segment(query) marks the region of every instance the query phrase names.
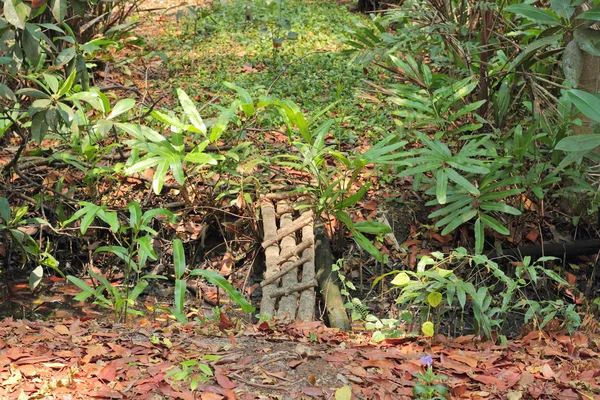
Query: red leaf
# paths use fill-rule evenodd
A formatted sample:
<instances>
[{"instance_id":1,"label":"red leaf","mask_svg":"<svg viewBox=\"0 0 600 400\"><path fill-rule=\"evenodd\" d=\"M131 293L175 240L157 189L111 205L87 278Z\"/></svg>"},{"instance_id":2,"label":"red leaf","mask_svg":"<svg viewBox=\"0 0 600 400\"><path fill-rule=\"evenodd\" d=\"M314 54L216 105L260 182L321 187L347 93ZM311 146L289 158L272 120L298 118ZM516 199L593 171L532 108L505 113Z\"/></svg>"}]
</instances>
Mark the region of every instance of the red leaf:
<instances>
[{"instance_id":1,"label":"red leaf","mask_svg":"<svg viewBox=\"0 0 600 400\"><path fill-rule=\"evenodd\" d=\"M215 377L219 385L226 389L232 389L238 386L234 383L228 378L222 374L220 373L215 373Z\"/></svg>"},{"instance_id":2,"label":"red leaf","mask_svg":"<svg viewBox=\"0 0 600 400\"><path fill-rule=\"evenodd\" d=\"M102 380L106 382L113 382L116 376L116 363L112 362L108 363L103 369L98 372L97 377Z\"/></svg>"},{"instance_id":3,"label":"red leaf","mask_svg":"<svg viewBox=\"0 0 600 400\"><path fill-rule=\"evenodd\" d=\"M322 397L323 395L323 390L320 388L308 386L303 386L302 388L302 392L306 395L313 397Z\"/></svg>"}]
</instances>

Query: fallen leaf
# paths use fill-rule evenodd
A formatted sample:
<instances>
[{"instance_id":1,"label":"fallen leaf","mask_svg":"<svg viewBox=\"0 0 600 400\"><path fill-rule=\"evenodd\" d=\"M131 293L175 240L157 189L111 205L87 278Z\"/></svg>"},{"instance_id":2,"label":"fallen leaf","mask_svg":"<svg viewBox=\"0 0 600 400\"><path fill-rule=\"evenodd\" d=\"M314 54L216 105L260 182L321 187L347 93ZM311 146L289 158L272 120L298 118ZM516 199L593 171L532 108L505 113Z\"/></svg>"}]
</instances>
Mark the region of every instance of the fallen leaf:
<instances>
[{"instance_id":1,"label":"fallen leaf","mask_svg":"<svg viewBox=\"0 0 600 400\"><path fill-rule=\"evenodd\" d=\"M113 382L116 376L116 364L115 362L111 362L106 365L98 372L97 377L102 380L103 380L108 383L109 382Z\"/></svg>"},{"instance_id":2,"label":"fallen leaf","mask_svg":"<svg viewBox=\"0 0 600 400\"><path fill-rule=\"evenodd\" d=\"M336 390L335 395L335 399L338 400L350 400L352 396L352 389L348 386L344 386Z\"/></svg>"},{"instance_id":3,"label":"fallen leaf","mask_svg":"<svg viewBox=\"0 0 600 400\"><path fill-rule=\"evenodd\" d=\"M65 325L59 324L54 327L54 330L61 335L70 335L70 331Z\"/></svg>"},{"instance_id":4,"label":"fallen leaf","mask_svg":"<svg viewBox=\"0 0 600 400\"><path fill-rule=\"evenodd\" d=\"M555 374L551 367L547 363L543 365L542 370L542 375L545 377L543 378L549 379L553 378Z\"/></svg>"},{"instance_id":5,"label":"fallen leaf","mask_svg":"<svg viewBox=\"0 0 600 400\"><path fill-rule=\"evenodd\" d=\"M228 378L222 374L220 373L215 373L215 377L219 385L226 389L232 389L238 386L234 383Z\"/></svg>"}]
</instances>

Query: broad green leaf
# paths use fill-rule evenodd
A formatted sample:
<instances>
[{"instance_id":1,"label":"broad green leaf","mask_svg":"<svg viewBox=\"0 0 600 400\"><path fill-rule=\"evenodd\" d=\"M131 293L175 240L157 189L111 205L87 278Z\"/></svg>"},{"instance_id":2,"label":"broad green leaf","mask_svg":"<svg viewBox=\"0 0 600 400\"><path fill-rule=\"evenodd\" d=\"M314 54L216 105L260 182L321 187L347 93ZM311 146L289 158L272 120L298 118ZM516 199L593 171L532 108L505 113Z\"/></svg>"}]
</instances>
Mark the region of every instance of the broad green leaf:
<instances>
[{"instance_id":1,"label":"broad green leaf","mask_svg":"<svg viewBox=\"0 0 600 400\"><path fill-rule=\"evenodd\" d=\"M521 215L521 211L515 208L504 203L492 202L480 202L480 208L487 211L496 211L505 213L513 215Z\"/></svg>"},{"instance_id":2,"label":"broad green leaf","mask_svg":"<svg viewBox=\"0 0 600 400\"><path fill-rule=\"evenodd\" d=\"M434 333L434 325L431 321L427 321L423 323L421 328L423 333L427 336L429 337L433 337Z\"/></svg>"},{"instance_id":3,"label":"broad green leaf","mask_svg":"<svg viewBox=\"0 0 600 400\"><path fill-rule=\"evenodd\" d=\"M162 190L170 164L168 159L163 160L157 164L153 178L152 186L153 190L156 194L160 194Z\"/></svg>"},{"instance_id":4,"label":"broad green leaf","mask_svg":"<svg viewBox=\"0 0 600 400\"><path fill-rule=\"evenodd\" d=\"M0 83L0 97L6 98L6 99L10 100L15 103L17 102L17 99L14 92L9 87L4 84ZM5 122L5 125L1 128L0 132L0 136L1 136L3 131L8 128L8 124L7 126ZM11 124L10 120L8 123Z\"/></svg>"},{"instance_id":5,"label":"broad green leaf","mask_svg":"<svg viewBox=\"0 0 600 400\"><path fill-rule=\"evenodd\" d=\"M32 64L37 65L40 60L40 52L41 48L40 46L41 30L37 25L29 23L25 23L25 28L22 39L22 47L27 57L31 62Z\"/></svg>"},{"instance_id":6,"label":"broad green leaf","mask_svg":"<svg viewBox=\"0 0 600 400\"><path fill-rule=\"evenodd\" d=\"M74 59L77 54L76 48L74 47L68 47L60 52L58 56L56 58L56 63L57 67L59 67L67 64L72 60Z\"/></svg>"},{"instance_id":7,"label":"broad green leaf","mask_svg":"<svg viewBox=\"0 0 600 400\"><path fill-rule=\"evenodd\" d=\"M174 294L174 303L176 312L183 314L185 295L187 290L186 281L182 279L176 279L175 283Z\"/></svg>"},{"instance_id":8,"label":"broad green leaf","mask_svg":"<svg viewBox=\"0 0 600 400\"><path fill-rule=\"evenodd\" d=\"M441 293L436 291L433 291L435 292L431 292L427 297L427 300L430 306L435 308L436 307L441 303L443 297Z\"/></svg>"},{"instance_id":9,"label":"broad green leaf","mask_svg":"<svg viewBox=\"0 0 600 400\"><path fill-rule=\"evenodd\" d=\"M85 207L86 211L82 218L81 223L80 229L81 233L85 235L85 234L95 218L98 212L101 211L101 207L93 205L89 207Z\"/></svg>"},{"instance_id":10,"label":"broad green leaf","mask_svg":"<svg viewBox=\"0 0 600 400\"><path fill-rule=\"evenodd\" d=\"M152 238L150 235L146 235L141 237L137 238L137 243L139 244L140 248L140 252L145 254L151 258L153 260L157 260L157 258L156 254L152 245Z\"/></svg>"},{"instance_id":11,"label":"broad green leaf","mask_svg":"<svg viewBox=\"0 0 600 400\"><path fill-rule=\"evenodd\" d=\"M371 240L370 240L361 233L355 229L351 228L351 230L354 239L360 247L367 251L370 254L378 261L381 262L383 261L383 256L379 250L375 246Z\"/></svg>"},{"instance_id":12,"label":"broad green leaf","mask_svg":"<svg viewBox=\"0 0 600 400\"><path fill-rule=\"evenodd\" d=\"M76 75L76 70L73 70L71 73L64 82L60 89L58 93L58 98L62 97L68 93L71 89L74 83Z\"/></svg>"},{"instance_id":13,"label":"broad green leaf","mask_svg":"<svg viewBox=\"0 0 600 400\"><path fill-rule=\"evenodd\" d=\"M184 111L184 112L189 119L191 124L195 127L205 136L207 132L206 127L197 109L189 97L182 89L178 88L177 91L178 97Z\"/></svg>"},{"instance_id":14,"label":"broad green leaf","mask_svg":"<svg viewBox=\"0 0 600 400\"><path fill-rule=\"evenodd\" d=\"M235 90L240 98L241 102L241 106L244 113L247 117L251 117L255 111L254 102L248 91L243 88L228 82L223 82L224 85L229 88Z\"/></svg>"},{"instance_id":15,"label":"broad green leaf","mask_svg":"<svg viewBox=\"0 0 600 400\"><path fill-rule=\"evenodd\" d=\"M551 270L545 268L541 268L546 275L547 275L554 280L554 281L566 286L571 286L568 282L561 277L555 272Z\"/></svg>"},{"instance_id":16,"label":"broad green leaf","mask_svg":"<svg viewBox=\"0 0 600 400\"><path fill-rule=\"evenodd\" d=\"M116 212L109 212L103 209L98 211L98 217L102 220L108 224L109 224L110 228L113 232L117 232L119 228L120 224L118 220L118 216Z\"/></svg>"},{"instance_id":17,"label":"broad green leaf","mask_svg":"<svg viewBox=\"0 0 600 400\"><path fill-rule=\"evenodd\" d=\"M497 232L502 235L509 235L510 231L505 227L496 219L490 216L485 214L481 214L480 216L482 223L491 228Z\"/></svg>"},{"instance_id":18,"label":"broad green leaf","mask_svg":"<svg viewBox=\"0 0 600 400\"><path fill-rule=\"evenodd\" d=\"M127 209L129 210L130 214L130 225L131 227L135 227L139 225L141 221L142 214L142 210L140 205L137 201L133 201L128 204Z\"/></svg>"},{"instance_id":19,"label":"broad green leaf","mask_svg":"<svg viewBox=\"0 0 600 400\"><path fill-rule=\"evenodd\" d=\"M202 165L215 165L219 162L210 154L204 153L200 150L194 149L185 156L184 161Z\"/></svg>"},{"instance_id":20,"label":"broad green leaf","mask_svg":"<svg viewBox=\"0 0 600 400\"><path fill-rule=\"evenodd\" d=\"M354 206L359 200L363 198L366 193L371 186L371 182L369 182L363 186L353 195L347 198L336 204L334 208L337 210L342 210L346 208Z\"/></svg>"},{"instance_id":21,"label":"broad green leaf","mask_svg":"<svg viewBox=\"0 0 600 400\"><path fill-rule=\"evenodd\" d=\"M481 221L481 218L477 218L474 225L475 247L475 253L480 255L483 250L484 244L484 225Z\"/></svg>"},{"instance_id":22,"label":"broad green leaf","mask_svg":"<svg viewBox=\"0 0 600 400\"><path fill-rule=\"evenodd\" d=\"M68 5L67 0L50 0L50 6L52 13L52 14L58 23L61 24L63 23Z\"/></svg>"},{"instance_id":23,"label":"broad green leaf","mask_svg":"<svg viewBox=\"0 0 600 400\"><path fill-rule=\"evenodd\" d=\"M68 274L67 279L74 284L85 293L89 295L93 295L94 293L94 289L87 284L87 283L80 279L74 276L69 275Z\"/></svg>"},{"instance_id":24,"label":"broad green leaf","mask_svg":"<svg viewBox=\"0 0 600 400\"><path fill-rule=\"evenodd\" d=\"M557 43L562 40L562 35L557 34L555 35L549 36L535 41L528 45L523 52L518 55L511 63L508 68L508 71L513 71L516 67L520 65L531 57L540 49Z\"/></svg>"},{"instance_id":25,"label":"broad green leaf","mask_svg":"<svg viewBox=\"0 0 600 400\"><path fill-rule=\"evenodd\" d=\"M475 195L479 195L480 193L478 189L465 178L459 174L454 170L450 168L446 168L446 173L449 180L451 180L466 190Z\"/></svg>"},{"instance_id":26,"label":"broad green leaf","mask_svg":"<svg viewBox=\"0 0 600 400\"><path fill-rule=\"evenodd\" d=\"M399 272L394 278L391 282L391 285L403 287L401 286L406 286L411 280L407 273L403 272Z\"/></svg>"},{"instance_id":27,"label":"broad green leaf","mask_svg":"<svg viewBox=\"0 0 600 400\"><path fill-rule=\"evenodd\" d=\"M561 21L559 17L554 13L548 10L538 8L532 5L524 4L515 4L504 8L504 10L512 13L529 19L539 23L547 24L553 26L559 25Z\"/></svg>"},{"instance_id":28,"label":"broad green leaf","mask_svg":"<svg viewBox=\"0 0 600 400\"><path fill-rule=\"evenodd\" d=\"M50 95L47 94L39 90L30 88L24 88L16 91L16 94L20 95L24 95L30 97L38 99L50 99Z\"/></svg>"},{"instance_id":29,"label":"broad green leaf","mask_svg":"<svg viewBox=\"0 0 600 400\"><path fill-rule=\"evenodd\" d=\"M591 55L596 57L600 56L600 31L590 28L577 28L574 32L574 37L577 44L580 49L585 52Z\"/></svg>"},{"instance_id":30,"label":"broad green leaf","mask_svg":"<svg viewBox=\"0 0 600 400\"><path fill-rule=\"evenodd\" d=\"M31 9L20 0L4 0L4 5L3 9L6 20L12 25L20 29L25 29L25 23Z\"/></svg>"},{"instance_id":31,"label":"broad green leaf","mask_svg":"<svg viewBox=\"0 0 600 400\"><path fill-rule=\"evenodd\" d=\"M135 106L136 102L135 99L127 98L129 99L123 99L118 102L117 103L107 117L109 120L114 118L128 111Z\"/></svg>"},{"instance_id":32,"label":"broad green leaf","mask_svg":"<svg viewBox=\"0 0 600 400\"><path fill-rule=\"evenodd\" d=\"M177 218L170 210L163 208L158 208L156 209L152 209L145 212L142 216L141 223L144 225L148 223L151 219L159 215L162 215L168 217L168 221L173 223L176 222Z\"/></svg>"},{"instance_id":33,"label":"broad green leaf","mask_svg":"<svg viewBox=\"0 0 600 400\"><path fill-rule=\"evenodd\" d=\"M182 242L180 239L173 239L173 257L175 273L175 277L181 280L185 272L186 267L185 254Z\"/></svg>"},{"instance_id":34,"label":"broad green leaf","mask_svg":"<svg viewBox=\"0 0 600 400\"><path fill-rule=\"evenodd\" d=\"M190 272L190 276L201 276L211 283L226 291L231 299L237 304L241 306L242 310L245 312L252 312L256 309L251 304L247 302L241 294L221 275L213 271L197 269L195 269Z\"/></svg>"},{"instance_id":35,"label":"broad green leaf","mask_svg":"<svg viewBox=\"0 0 600 400\"><path fill-rule=\"evenodd\" d=\"M440 168L436 173L436 197L439 204L445 204L447 200L446 192L447 188L448 179L446 173L446 168Z\"/></svg>"},{"instance_id":36,"label":"broad green leaf","mask_svg":"<svg viewBox=\"0 0 600 400\"><path fill-rule=\"evenodd\" d=\"M443 230L441 234L443 236L453 231L460 226L473 218L477 215L478 211L476 210L470 210L460 214L449 223Z\"/></svg>"},{"instance_id":37,"label":"broad green leaf","mask_svg":"<svg viewBox=\"0 0 600 400\"><path fill-rule=\"evenodd\" d=\"M580 14L575 18L577 19L582 19L594 21L600 21L600 7L596 7L590 10L584 12Z\"/></svg>"},{"instance_id":38,"label":"broad green leaf","mask_svg":"<svg viewBox=\"0 0 600 400\"><path fill-rule=\"evenodd\" d=\"M597 94L593 94L580 90L572 89L567 92L569 98L577 108L580 111L586 116L591 119L597 122L600 122L600 99Z\"/></svg>"},{"instance_id":39,"label":"broad green leaf","mask_svg":"<svg viewBox=\"0 0 600 400\"><path fill-rule=\"evenodd\" d=\"M364 233L373 234L387 234L392 232L392 229L387 225L383 223L374 221L364 221L362 222L358 222L353 224L354 228L359 231Z\"/></svg>"},{"instance_id":40,"label":"broad green leaf","mask_svg":"<svg viewBox=\"0 0 600 400\"><path fill-rule=\"evenodd\" d=\"M0 216L4 221L4 223L8 224L8 223L11 219L11 210L10 205L8 201L5 197L0 197Z\"/></svg>"},{"instance_id":41,"label":"broad green leaf","mask_svg":"<svg viewBox=\"0 0 600 400\"><path fill-rule=\"evenodd\" d=\"M571 0L550 0L550 4L553 11L564 18L567 19L571 18L575 11L575 7L571 6Z\"/></svg>"},{"instance_id":42,"label":"broad green leaf","mask_svg":"<svg viewBox=\"0 0 600 400\"><path fill-rule=\"evenodd\" d=\"M148 285L148 281L144 280L140 280L135 286L134 288L129 295L129 299L133 301L135 301Z\"/></svg>"},{"instance_id":43,"label":"broad green leaf","mask_svg":"<svg viewBox=\"0 0 600 400\"><path fill-rule=\"evenodd\" d=\"M566 137L559 141L555 147L556 150L560 150L570 152L574 152L587 151L592 150L600 146L600 134L584 134L582 135L575 135Z\"/></svg>"}]
</instances>

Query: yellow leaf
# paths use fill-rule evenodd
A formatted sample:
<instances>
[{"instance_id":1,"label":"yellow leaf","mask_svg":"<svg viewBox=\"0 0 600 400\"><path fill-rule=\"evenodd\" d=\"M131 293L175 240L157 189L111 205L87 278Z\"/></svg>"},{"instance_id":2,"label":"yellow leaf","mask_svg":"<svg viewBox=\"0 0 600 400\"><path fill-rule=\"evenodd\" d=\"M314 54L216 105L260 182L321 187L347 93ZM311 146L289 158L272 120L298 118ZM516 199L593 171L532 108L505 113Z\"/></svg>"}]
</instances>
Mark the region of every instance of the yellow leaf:
<instances>
[{"instance_id":1,"label":"yellow leaf","mask_svg":"<svg viewBox=\"0 0 600 400\"><path fill-rule=\"evenodd\" d=\"M392 281L391 284L397 286L403 286L407 285L410 281L410 277L404 272L400 272Z\"/></svg>"},{"instance_id":2,"label":"yellow leaf","mask_svg":"<svg viewBox=\"0 0 600 400\"><path fill-rule=\"evenodd\" d=\"M438 267L436 270L439 275L445 278L446 277L447 277L453 273L453 270L451 270L440 268Z\"/></svg>"},{"instance_id":3,"label":"yellow leaf","mask_svg":"<svg viewBox=\"0 0 600 400\"><path fill-rule=\"evenodd\" d=\"M432 337L434 334L434 325L432 322L428 321L422 324L422 332L427 336Z\"/></svg>"},{"instance_id":4,"label":"yellow leaf","mask_svg":"<svg viewBox=\"0 0 600 400\"><path fill-rule=\"evenodd\" d=\"M350 387L348 386L344 386L336 390L335 397L336 400L350 400L352 396L352 391Z\"/></svg>"},{"instance_id":5,"label":"yellow leaf","mask_svg":"<svg viewBox=\"0 0 600 400\"><path fill-rule=\"evenodd\" d=\"M441 303L442 299L442 295L440 292L434 291L429 294L427 298L428 302L432 307L436 307Z\"/></svg>"}]
</instances>

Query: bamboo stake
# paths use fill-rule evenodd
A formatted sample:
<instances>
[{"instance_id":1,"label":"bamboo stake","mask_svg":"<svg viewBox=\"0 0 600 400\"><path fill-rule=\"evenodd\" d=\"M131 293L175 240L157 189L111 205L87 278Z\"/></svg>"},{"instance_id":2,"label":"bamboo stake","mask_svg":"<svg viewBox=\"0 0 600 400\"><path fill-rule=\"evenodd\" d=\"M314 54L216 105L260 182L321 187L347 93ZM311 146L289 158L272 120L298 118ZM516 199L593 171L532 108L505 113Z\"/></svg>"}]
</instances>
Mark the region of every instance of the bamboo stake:
<instances>
[{"instance_id":1,"label":"bamboo stake","mask_svg":"<svg viewBox=\"0 0 600 400\"><path fill-rule=\"evenodd\" d=\"M280 229L276 236L266 240L262 242L262 247L266 249L268 247L278 242L285 237L301 229L312 222L312 210L311 212L303 215L288 226L284 228Z\"/></svg>"},{"instance_id":2,"label":"bamboo stake","mask_svg":"<svg viewBox=\"0 0 600 400\"><path fill-rule=\"evenodd\" d=\"M279 258L273 263L278 266L280 265L292 257L300 253L313 245L313 239L311 238L306 240L305 240L289 251L281 254Z\"/></svg>"},{"instance_id":3,"label":"bamboo stake","mask_svg":"<svg viewBox=\"0 0 600 400\"><path fill-rule=\"evenodd\" d=\"M293 293L302 291L318 286L316 279L312 281L307 283L300 284L296 286L288 288L281 288L271 292L270 297L273 298L287 296Z\"/></svg>"},{"instance_id":4,"label":"bamboo stake","mask_svg":"<svg viewBox=\"0 0 600 400\"><path fill-rule=\"evenodd\" d=\"M265 279L261 282L260 286L263 287L272 283L278 279L285 275L289 272L297 268L306 262L311 261L313 257L304 257L290 264L280 271L273 275Z\"/></svg>"}]
</instances>

